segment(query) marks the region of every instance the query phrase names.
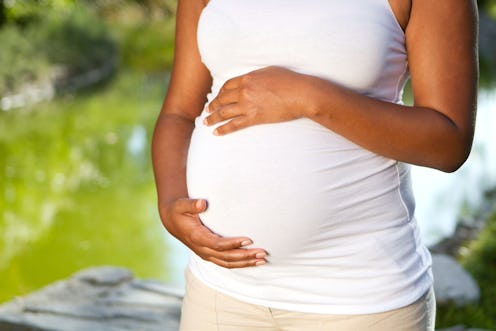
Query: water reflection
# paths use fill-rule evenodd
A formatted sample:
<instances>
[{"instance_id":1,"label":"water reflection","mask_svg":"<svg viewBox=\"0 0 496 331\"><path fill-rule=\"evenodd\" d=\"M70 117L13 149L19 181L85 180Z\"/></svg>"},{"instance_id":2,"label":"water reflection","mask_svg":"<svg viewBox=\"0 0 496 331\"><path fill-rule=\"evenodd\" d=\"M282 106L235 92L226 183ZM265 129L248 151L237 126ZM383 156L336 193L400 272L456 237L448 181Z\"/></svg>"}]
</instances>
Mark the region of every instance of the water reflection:
<instances>
[{"instance_id":1,"label":"water reflection","mask_svg":"<svg viewBox=\"0 0 496 331\"><path fill-rule=\"evenodd\" d=\"M124 73L101 92L56 101L38 106L27 113L19 111L0 114L0 178L2 199L0 205L0 302L29 291L88 266L108 264L130 267L138 276L169 280L167 266L168 248L156 213L155 194L147 145L151 129L164 92L163 80L155 82L153 87L134 93L146 78L136 74Z\"/></svg>"},{"instance_id":2,"label":"water reflection","mask_svg":"<svg viewBox=\"0 0 496 331\"><path fill-rule=\"evenodd\" d=\"M146 144L146 130L144 126L141 125L134 127L128 140L127 147L130 154L137 158L143 159L143 154L145 150Z\"/></svg>"}]
</instances>

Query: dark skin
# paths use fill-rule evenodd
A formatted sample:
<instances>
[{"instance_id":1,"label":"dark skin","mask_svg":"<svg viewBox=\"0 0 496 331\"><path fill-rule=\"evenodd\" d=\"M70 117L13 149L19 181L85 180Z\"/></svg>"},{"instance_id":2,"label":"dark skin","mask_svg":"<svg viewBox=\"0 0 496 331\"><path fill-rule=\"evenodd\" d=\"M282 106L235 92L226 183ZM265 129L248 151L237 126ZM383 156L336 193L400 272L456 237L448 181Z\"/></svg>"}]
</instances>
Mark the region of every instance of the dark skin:
<instances>
[{"instance_id":1,"label":"dark skin","mask_svg":"<svg viewBox=\"0 0 496 331\"><path fill-rule=\"evenodd\" d=\"M301 74L279 67L267 67L227 81L217 96L208 106L209 115L204 123L211 125L228 121L216 129L216 134L223 135L261 123L273 123L307 117L338 133L359 145L378 154L400 161L434 168L449 172L454 171L463 164L470 152L474 130L478 72L477 53L477 11L475 1L457 0L444 1L424 0L390 0L391 7L405 34L414 100L414 106L404 106L374 99L316 77ZM188 199L185 170L187 152L195 118L201 113L212 82L208 71L201 62L196 44L196 28L199 16L206 3L200 0L181 0L178 4L175 57L170 86L156 125L152 149L161 219L167 230L202 258L227 268L255 266L265 263L265 251L260 248L246 248L251 242L249 237L222 238L202 225L199 214L207 209L207 201Z\"/></svg>"}]
</instances>

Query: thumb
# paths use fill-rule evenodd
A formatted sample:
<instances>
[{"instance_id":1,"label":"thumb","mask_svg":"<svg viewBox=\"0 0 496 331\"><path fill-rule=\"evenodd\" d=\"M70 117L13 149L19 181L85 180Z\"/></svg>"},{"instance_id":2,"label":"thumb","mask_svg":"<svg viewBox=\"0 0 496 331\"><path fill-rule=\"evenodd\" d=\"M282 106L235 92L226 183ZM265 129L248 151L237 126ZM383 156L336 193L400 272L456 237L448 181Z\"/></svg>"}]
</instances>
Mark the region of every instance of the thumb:
<instances>
[{"instance_id":1,"label":"thumb","mask_svg":"<svg viewBox=\"0 0 496 331\"><path fill-rule=\"evenodd\" d=\"M176 201L177 205L177 210L181 213L186 213L197 214L202 212L206 210L207 208L207 201L203 199L180 199Z\"/></svg>"}]
</instances>

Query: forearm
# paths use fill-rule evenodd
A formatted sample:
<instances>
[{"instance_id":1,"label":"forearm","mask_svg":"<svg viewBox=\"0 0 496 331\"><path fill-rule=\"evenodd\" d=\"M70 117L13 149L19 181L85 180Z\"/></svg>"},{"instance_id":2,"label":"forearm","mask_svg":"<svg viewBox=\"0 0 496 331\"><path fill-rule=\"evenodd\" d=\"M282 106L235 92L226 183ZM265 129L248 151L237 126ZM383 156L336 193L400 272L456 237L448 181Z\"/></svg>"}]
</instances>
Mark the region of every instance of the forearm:
<instances>
[{"instance_id":1,"label":"forearm","mask_svg":"<svg viewBox=\"0 0 496 331\"><path fill-rule=\"evenodd\" d=\"M180 198L184 198L188 196L186 181L186 167L187 157L190 139L194 124L190 119L173 114L164 113L158 118L155 129L152 142L152 157L154 173L158 196L159 210L169 203Z\"/></svg>"},{"instance_id":2,"label":"forearm","mask_svg":"<svg viewBox=\"0 0 496 331\"><path fill-rule=\"evenodd\" d=\"M378 154L394 159L413 164L435 168L445 171L454 171L464 162L470 151L473 132L473 128L468 129L459 127L455 122L441 112L427 107L415 106L411 107L378 100L355 92L320 79L307 77L309 89L306 94L308 107L304 111L304 115L361 146Z\"/></svg>"}]
</instances>

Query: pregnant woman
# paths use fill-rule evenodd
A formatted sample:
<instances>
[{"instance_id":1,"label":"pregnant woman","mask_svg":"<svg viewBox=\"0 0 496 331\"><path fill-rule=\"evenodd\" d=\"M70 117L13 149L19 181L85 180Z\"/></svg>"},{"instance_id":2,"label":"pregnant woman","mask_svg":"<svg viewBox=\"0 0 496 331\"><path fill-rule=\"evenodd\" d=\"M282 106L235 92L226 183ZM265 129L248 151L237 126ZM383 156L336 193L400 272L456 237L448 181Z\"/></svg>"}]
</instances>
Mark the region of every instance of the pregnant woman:
<instances>
[{"instance_id":1,"label":"pregnant woman","mask_svg":"<svg viewBox=\"0 0 496 331\"><path fill-rule=\"evenodd\" d=\"M477 79L477 12L475 1L459 0L434 1L430 0L306 0L178 0L175 56L170 85L156 125L153 141L153 158L161 219L168 231L192 250L181 320L182 331L301 330L433 330L435 314L430 255L421 241L416 219L408 163L452 172L465 161L470 151L474 129ZM403 86L410 76L415 104L407 107L401 103Z\"/></svg>"}]
</instances>

